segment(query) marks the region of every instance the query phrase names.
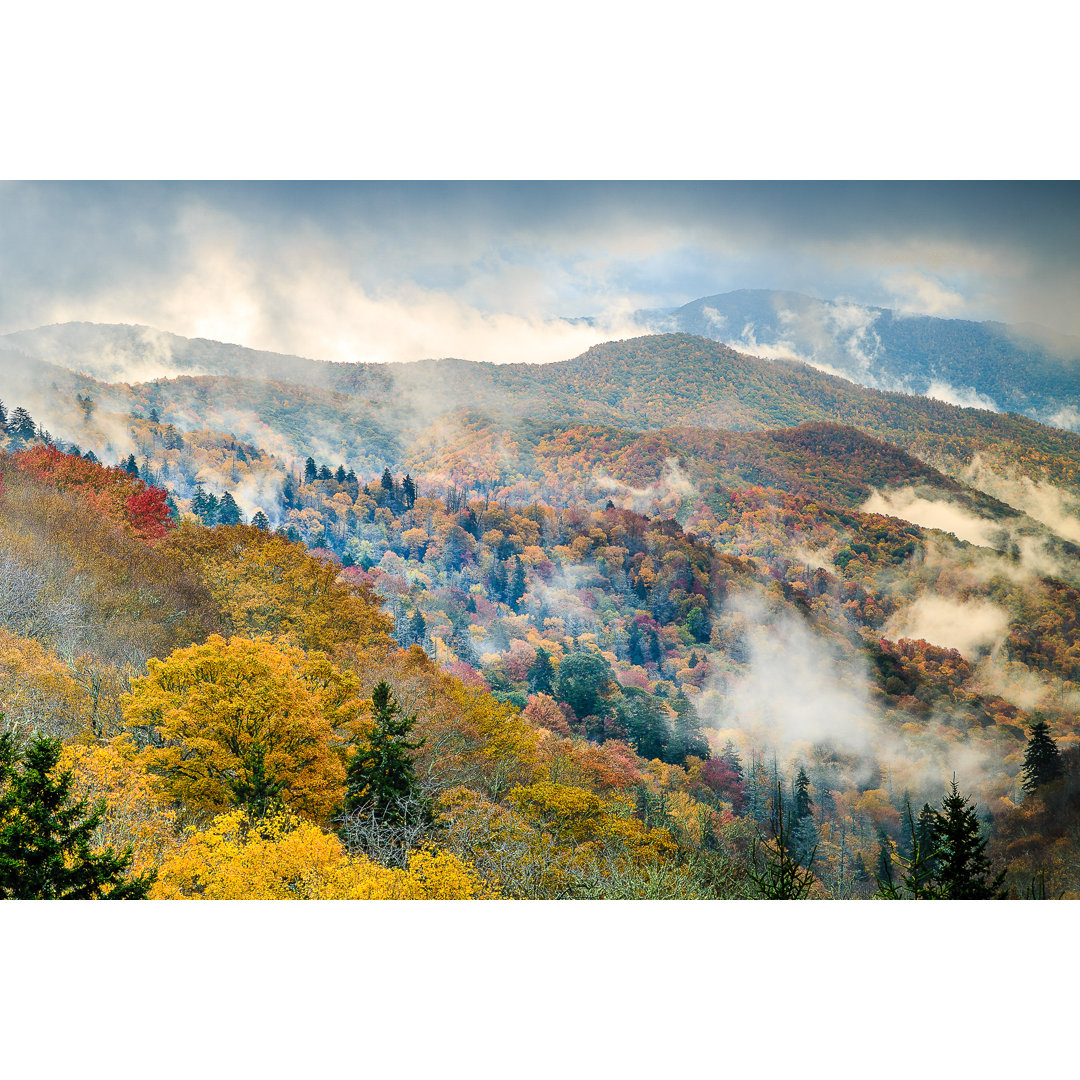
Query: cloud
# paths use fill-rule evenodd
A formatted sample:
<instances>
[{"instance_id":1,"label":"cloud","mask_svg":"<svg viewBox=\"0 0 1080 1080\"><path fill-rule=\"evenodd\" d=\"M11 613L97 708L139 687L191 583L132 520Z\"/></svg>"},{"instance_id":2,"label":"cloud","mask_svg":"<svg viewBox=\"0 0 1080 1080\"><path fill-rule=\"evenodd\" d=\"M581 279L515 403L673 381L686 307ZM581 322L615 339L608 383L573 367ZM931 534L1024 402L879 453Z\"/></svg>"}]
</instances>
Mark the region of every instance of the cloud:
<instances>
[{"instance_id":1,"label":"cloud","mask_svg":"<svg viewBox=\"0 0 1080 1080\"><path fill-rule=\"evenodd\" d=\"M404 359L453 355L489 360L565 358L606 337L627 336L622 321L630 309L671 306L731 288L776 288L852 298L856 307L893 302L940 314L1044 322L1070 333L1080 329L1075 297L1080 281L1077 239L1080 193L1075 185L1006 184L644 183L0 184L0 332L71 319L136 323L284 352L330 359ZM853 325L846 333L851 356L873 356L873 339ZM598 315L594 328L564 316ZM815 363L836 367L835 361L819 353Z\"/></svg>"},{"instance_id":2,"label":"cloud","mask_svg":"<svg viewBox=\"0 0 1080 1080\"><path fill-rule=\"evenodd\" d=\"M808 759L817 747L827 747L855 760L845 765L841 784L879 785L882 765L886 764L899 791L907 788L915 799L938 799L949 776L955 771L967 790L980 790L1001 771L996 747L977 739L960 744L940 724L950 720L945 714L920 721L918 736L910 737L879 711L871 697L869 672L859 654L815 633L808 623L784 613L772 611L752 598L741 597L731 601L724 611L741 622L748 652L747 662L739 671L712 678L695 702L700 716L724 738L733 737L745 747L776 751L779 762Z\"/></svg>"},{"instance_id":3,"label":"cloud","mask_svg":"<svg viewBox=\"0 0 1080 1080\"><path fill-rule=\"evenodd\" d=\"M957 597L925 593L917 598L907 609L893 616L885 626L885 636L896 641L903 638L924 640L940 647L955 649L968 658L973 658L987 650L996 650L1003 642L1009 630L1009 618L1005 610L986 600L963 600Z\"/></svg>"},{"instance_id":4,"label":"cloud","mask_svg":"<svg viewBox=\"0 0 1080 1080\"><path fill-rule=\"evenodd\" d=\"M981 409L997 412L1001 411L993 399L988 396L977 391L972 387L955 387L943 380L933 379L924 393L926 397L942 401L955 406Z\"/></svg>"},{"instance_id":5,"label":"cloud","mask_svg":"<svg viewBox=\"0 0 1080 1080\"><path fill-rule=\"evenodd\" d=\"M884 279L884 285L891 293L889 306L902 313L928 315L942 317L954 316L965 310L965 298L961 293L944 285L940 279L916 270L906 270L888 274Z\"/></svg>"},{"instance_id":6,"label":"cloud","mask_svg":"<svg viewBox=\"0 0 1080 1080\"><path fill-rule=\"evenodd\" d=\"M1064 539L1080 544L1080 500L1073 494L1045 481L1035 481L1028 477L1011 472L997 472L978 453L959 477L966 483L1004 502L1039 522Z\"/></svg>"},{"instance_id":7,"label":"cloud","mask_svg":"<svg viewBox=\"0 0 1080 1080\"><path fill-rule=\"evenodd\" d=\"M862 512L897 517L926 528L951 533L962 540L985 547L995 546L1002 534L1001 523L980 517L945 499L928 499L918 495L912 487L904 487L885 493L872 489L872 495L859 507Z\"/></svg>"},{"instance_id":8,"label":"cloud","mask_svg":"<svg viewBox=\"0 0 1080 1080\"><path fill-rule=\"evenodd\" d=\"M664 459L662 474L654 484L639 489L628 485L605 473L596 474L592 480L600 491L610 493L612 501L616 501L622 509L631 509L639 513L658 512L660 506L673 500L677 503L683 500L697 498L698 489L682 469L675 457L668 457Z\"/></svg>"}]
</instances>

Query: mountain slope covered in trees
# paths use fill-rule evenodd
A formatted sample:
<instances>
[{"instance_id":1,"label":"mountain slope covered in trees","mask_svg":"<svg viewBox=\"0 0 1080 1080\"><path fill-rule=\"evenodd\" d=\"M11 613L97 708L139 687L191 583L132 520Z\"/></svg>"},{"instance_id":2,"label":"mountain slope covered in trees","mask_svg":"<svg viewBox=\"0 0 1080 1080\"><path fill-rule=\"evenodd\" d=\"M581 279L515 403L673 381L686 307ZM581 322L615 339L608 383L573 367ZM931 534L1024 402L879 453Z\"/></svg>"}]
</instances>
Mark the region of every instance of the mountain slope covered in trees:
<instances>
[{"instance_id":1,"label":"mountain slope covered in trees","mask_svg":"<svg viewBox=\"0 0 1080 1080\"><path fill-rule=\"evenodd\" d=\"M96 851L132 849L125 871L155 896L477 897L768 896L784 881L800 895L1023 894L1037 874L1053 894L1080 895L1074 860L1080 687L1080 437L1019 417L868 389L797 363L756 359L703 339L678 333L605 344L560 365L322 365L195 342L184 363L145 382L112 382L8 353L0 414L0 706L12 738L4 789L51 753L40 739L60 739L73 794L106 801L91 830ZM995 871L958 884L946 871L948 837L976 823ZM107 330L71 337L84 352L84 370L115 374ZM925 848L935 836L934 868L921 867L910 807ZM131 348L152 346L134 327Z\"/></svg>"}]
</instances>

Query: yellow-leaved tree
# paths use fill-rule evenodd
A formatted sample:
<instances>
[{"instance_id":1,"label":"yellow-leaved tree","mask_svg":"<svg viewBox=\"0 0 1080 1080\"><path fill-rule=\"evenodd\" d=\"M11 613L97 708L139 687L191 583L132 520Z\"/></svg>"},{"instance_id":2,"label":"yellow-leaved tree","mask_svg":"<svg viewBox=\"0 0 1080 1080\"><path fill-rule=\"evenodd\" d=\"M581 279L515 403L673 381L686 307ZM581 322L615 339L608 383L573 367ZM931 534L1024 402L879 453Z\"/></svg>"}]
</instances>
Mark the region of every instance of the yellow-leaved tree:
<instances>
[{"instance_id":1,"label":"yellow-leaved tree","mask_svg":"<svg viewBox=\"0 0 1080 1080\"><path fill-rule=\"evenodd\" d=\"M210 529L184 522L164 542L161 550L195 570L218 604L233 632L250 636L285 637L304 648L332 652L340 646L352 654L381 656L393 648L392 621L381 612L378 599L363 587L348 588L337 580L339 568L310 556L302 545L253 527L240 525Z\"/></svg>"},{"instance_id":2,"label":"yellow-leaved tree","mask_svg":"<svg viewBox=\"0 0 1080 1080\"><path fill-rule=\"evenodd\" d=\"M497 896L467 863L449 852L418 851L411 853L406 869L389 869L361 857L351 857L337 837L287 811L277 810L254 822L240 809L216 817L204 831L191 831L173 857L162 864L151 898L163 899L470 899Z\"/></svg>"},{"instance_id":3,"label":"yellow-leaved tree","mask_svg":"<svg viewBox=\"0 0 1080 1080\"><path fill-rule=\"evenodd\" d=\"M284 642L212 635L204 644L178 650L164 660L149 660L147 676L133 680L131 694L123 701L126 723L150 739L143 756L149 770L161 778L164 791L192 812L219 813L243 805L260 814L277 799L318 821L326 821L342 798L345 772L333 728L361 715L365 707L357 695L355 678L334 668L321 653L310 654Z\"/></svg>"},{"instance_id":4,"label":"yellow-leaved tree","mask_svg":"<svg viewBox=\"0 0 1080 1080\"><path fill-rule=\"evenodd\" d=\"M59 768L72 771L74 794L86 799L92 807L103 801L101 818L92 838L94 849L99 852L108 847L121 851L132 848L132 873L141 874L156 868L177 847L176 812L162 805L153 788L153 778L147 773L134 743L129 736L121 736L104 743L93 745L69 744L64 747Z\"/></svg>"}]
</instances>

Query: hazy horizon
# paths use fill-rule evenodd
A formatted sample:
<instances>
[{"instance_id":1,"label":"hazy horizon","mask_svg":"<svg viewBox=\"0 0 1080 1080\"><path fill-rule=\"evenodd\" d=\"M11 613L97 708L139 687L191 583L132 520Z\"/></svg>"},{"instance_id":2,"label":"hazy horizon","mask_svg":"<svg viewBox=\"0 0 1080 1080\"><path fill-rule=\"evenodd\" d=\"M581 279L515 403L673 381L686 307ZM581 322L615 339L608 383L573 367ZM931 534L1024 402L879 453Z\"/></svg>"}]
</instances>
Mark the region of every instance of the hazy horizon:
<instances>
[{"instance_id":1,"label":"hazy horizon","mask_svg":"<svg viewBox=\"0 0 1080 1080\"><path fill-rule=\"evenodd\" d=\"M566 360L596 343L643 332L628 316L639 309L674 308L699 298L744 289L790 291L825 300L937 316L1041 325L1066 335L1080 332L1074 300L1079 282L1080 186L1065 182L370 182L6 182L0 186L0 262L6 286L0 301L0 334L66 322L127 323L269 351L335 361L400 361L448 357L501 362Z\"/></svg>"}]
</instances>

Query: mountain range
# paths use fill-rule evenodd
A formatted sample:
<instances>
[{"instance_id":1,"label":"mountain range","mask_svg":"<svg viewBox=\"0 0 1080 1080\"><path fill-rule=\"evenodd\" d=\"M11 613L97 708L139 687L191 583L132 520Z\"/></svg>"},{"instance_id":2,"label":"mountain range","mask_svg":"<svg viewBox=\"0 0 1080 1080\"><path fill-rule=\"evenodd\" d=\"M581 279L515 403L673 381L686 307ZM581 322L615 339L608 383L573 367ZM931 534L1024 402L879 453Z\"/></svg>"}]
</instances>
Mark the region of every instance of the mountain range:
<instances>
[{"instance_id":1,"label":"mountain range","mask_svg":"<svg viewBox=\"0 0 1080 1080\"><path fill-rule=\"evenodd\" d=\"M1047 816L1023 801L1021 769L1026 727L1043 715L1065 754L1080 754L1080 434L1022 414L945 402L933 385L977 373L974 323L955 328L951 367L942 360L949 320L912 321L882 309L841 320L843 306L749 292L641 318L670 320L667 330L597 345L577 357L545 365L430 359L408 364L334 364L129 326L67 324L6 336L0 357L0 711L71 741L122 739L155 661L224 660L251 638L296 664L318 664L320 695L349 673L368 694L386 676L429 742L417 760L445 819L488 830L497 818L538 837L583 805L610 816L607 846L563 883L522 877L526 848L497 866L468 829L452 849L500 895L647 895L649 869L623 883L614 872L625 837L659 827L641 865L682 866L678 895L752 895L747 833L768 821L776 781L813 790L817 809L799 842L803 860L820 839L815 895L869 896L879 847L902 842L906 805L938 798L953 772L995 815L995 850L1018 893L1045 855L1056 887L1080 895L1074 860L1080 806ZM738 868L736 885L686 870L717 842ZM1043 386L1040 408L1064 409L1069 382L1033 376L1034 361L1011 381ZM714 339L696 319L738 329L738 349ZM313 822L325 830L336 781ZM969 387L975 395L1005 394L985 380ZM129 755L130 783L150 783ZM986 378L1007 375L1003 351Z\"/></svg>"}]
</instances>

